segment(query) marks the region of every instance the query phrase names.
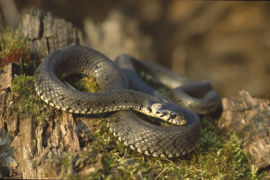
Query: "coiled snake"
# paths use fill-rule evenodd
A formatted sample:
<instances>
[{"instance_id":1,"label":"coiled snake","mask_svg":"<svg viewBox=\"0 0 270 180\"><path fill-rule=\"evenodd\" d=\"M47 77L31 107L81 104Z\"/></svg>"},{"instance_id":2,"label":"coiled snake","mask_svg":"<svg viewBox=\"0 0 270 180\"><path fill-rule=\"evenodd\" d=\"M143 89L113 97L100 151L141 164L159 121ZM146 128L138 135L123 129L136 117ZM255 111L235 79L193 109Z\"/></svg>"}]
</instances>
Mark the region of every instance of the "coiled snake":
<instances>
[{"instance_id":1,"label":"coiled snake","mask_svg":"<svg viewBox=\"0 0 270 180\"><path fill-rule=\"evenodd\" d=\"M118 58L115 63L102 54L92 49L80 46L68 46L56 50L47 56L45 60L40 64L35 73L35 88L38 95L48 104L58 109L72 113L81 114L97 114L101 113L114 112L108 119L108 125L111 131L119 140L129 147L145 154L157 157L169 157L169 158L181 156L193 150L200 138L200 121L198 115L194 112L188 109L194 110L198 113L204 114L215 110L219 104L219 99L216 93L208 82L194 82L188 79L178 75L158 65L154 65L148 62L141 62L127 55L123 55ZM180 86L174 90L173 97L180 106L160 94L142 81L134 71L135 65L139 63L161 79L161 82L173 88ZM104 91L92 93L84 92L72 88L60 79L77 73L95 77L98 84ZM140 118L134 111L142 113L146 115L161 119L178 126L163 127L152 124ZM136 91L129 88L130 84Z\"/></svg>"}]
</instances>

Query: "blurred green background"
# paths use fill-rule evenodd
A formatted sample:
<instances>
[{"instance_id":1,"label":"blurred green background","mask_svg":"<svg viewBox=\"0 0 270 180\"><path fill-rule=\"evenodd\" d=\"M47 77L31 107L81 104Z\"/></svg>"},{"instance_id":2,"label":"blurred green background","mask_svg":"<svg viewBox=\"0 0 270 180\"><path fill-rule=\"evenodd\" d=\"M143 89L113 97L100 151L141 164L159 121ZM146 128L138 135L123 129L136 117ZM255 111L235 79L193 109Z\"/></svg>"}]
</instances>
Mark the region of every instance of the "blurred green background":
<instances>
[{"instance_id":1,"label":"blurred green background","mask_svg":"<svg viewBox=\"0 0 270 180\"><path fill-rule=\"evenodd\" d=\"M34 7L49 11L58 16L70 21L83 31L83 43L99 50L113 59L122 53L127 53L139 58L157 62L179 73L196 80L206 79L211 81L221 96L232 96L242 89L250 91L253 96L270 98L270 2L240 1L191 1L169 0L77 0L0 0L0 26L15 25L17 14L24 8Z\"/></svg>"}]
</instances>

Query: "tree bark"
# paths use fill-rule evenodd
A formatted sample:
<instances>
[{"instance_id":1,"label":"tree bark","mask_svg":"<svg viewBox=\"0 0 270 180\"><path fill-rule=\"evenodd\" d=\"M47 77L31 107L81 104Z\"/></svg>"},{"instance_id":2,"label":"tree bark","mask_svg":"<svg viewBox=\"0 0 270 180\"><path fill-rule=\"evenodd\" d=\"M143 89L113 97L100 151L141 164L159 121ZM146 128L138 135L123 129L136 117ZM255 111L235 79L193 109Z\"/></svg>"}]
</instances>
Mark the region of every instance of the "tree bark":
<instances>
[{"instance_id":1,"label":"tree bark","mask_svg":"<svg viewBox=\"0 0 270 180\"><path fill-rule=\"evenodd\" d=\"M18 65L11 63L4 67L0 74L0 125L1 133L9 132L9 136L1 136L0 141L6 142L0 148L0 160L1 158L0 167L8 167L3 174L15 178L46 178L65 177L59 172L54 170L55 166L51 165L52 158L63 152L68 152L75 153L81 151L78 136L76 131L80 130L76 124L73 115L48 109L39 112L46 113L45 119L40 119L41 117L32 114L22 103L18 93L10 91L14 75L19 73ZM18 19L16 32L26 39L31 53L31 59L35 66L39 64L44 57L49 53L62 46L79 44L79 30L72 25L73 24L62 19L54 16L50 13L37 9L25 9ZM32 82L29 86L33 91L33 86ZM34 92L31 92L31 96L35 96ZM7 141L2 137L9 137ZM0 178L3 173L1 171ZM86 127L81 125L80 127Z\"/></svg>"},{"instance_id":2,"label":"tree bark","mask_svg":"<svg viewBox=\"0 0 270 180\"><path fill-rule=\"evenodd\" d=\"M235 133L239 135L244 140L243 144L243 148L246 152L250 154L253 159L254 167L260 168L264 168L269 167L270 163L270 105L269 107L270 101L266 99L261 99L252 97L247 91L241 91L238 96L231 97L231 98L222 98L223 111L222 115L218 122L219 128L223 129L230 133Z\"/></svg>"},{"instance_id":3,"label":"tree bark","mask_svg":"<svg viewBox=\"0 0 270 180\"><path fill-rule=\"evenodd\" d=\"M21 14L18 19L17 26L17 33L21 35L27 39L30 50L32 54L31 59L35 61L38 65L42 59L48 54L58 48L68 45L76 45L80 43L80 38L81 32L76 28L71 23L64 20L64 19L53 16L50 12L45 12L39 9L25 9Z\"/></svg>"}]
</instances>

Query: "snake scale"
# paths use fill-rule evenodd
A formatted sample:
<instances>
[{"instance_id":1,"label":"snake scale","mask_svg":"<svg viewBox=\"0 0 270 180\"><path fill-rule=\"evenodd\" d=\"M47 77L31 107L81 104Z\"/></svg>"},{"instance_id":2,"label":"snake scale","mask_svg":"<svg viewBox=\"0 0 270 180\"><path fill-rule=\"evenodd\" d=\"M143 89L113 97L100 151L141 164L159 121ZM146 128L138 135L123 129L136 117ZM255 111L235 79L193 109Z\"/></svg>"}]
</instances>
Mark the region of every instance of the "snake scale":
<instances>
[{"instance_id":1,"label":"snake scale","mask_svg":"<svg viewBox=\"0 0 270 180\"><path fill-rule=\"evenodd\" d=\"M139 61L127 55L122 55L117 58L115 62L111 61L108 57L93 49L81 46L68 46L56 50L47 56L38 67L35 73L34 79L35 89L40 98L48 104L58 109L72 113L79 114L96 114L112 112L107 120L109 129L119 140L129 147L147 155L158 157L169 157L169 158L182 156L192 151L200 139L200 120L198 115L194 111L200 114L205 114L216 110L219 103L219 97L208 82L194 82L186 78L172 72L165 68L155 64L148 62ZM172 98L176 101L174 102L160 94L155 90L141 80L135 71L136 67L135 64L140 64L146 68L159 78L167 86L173 89ZM80 91L72 88L63 81L64 78L74 74L83 74L91 77L95 77L98 85L102 88L102 92L95 92L93 93ZM142 119L137 112L163 120L175 125L166 127L156 125Z\"/></svg>"}]
</instances>

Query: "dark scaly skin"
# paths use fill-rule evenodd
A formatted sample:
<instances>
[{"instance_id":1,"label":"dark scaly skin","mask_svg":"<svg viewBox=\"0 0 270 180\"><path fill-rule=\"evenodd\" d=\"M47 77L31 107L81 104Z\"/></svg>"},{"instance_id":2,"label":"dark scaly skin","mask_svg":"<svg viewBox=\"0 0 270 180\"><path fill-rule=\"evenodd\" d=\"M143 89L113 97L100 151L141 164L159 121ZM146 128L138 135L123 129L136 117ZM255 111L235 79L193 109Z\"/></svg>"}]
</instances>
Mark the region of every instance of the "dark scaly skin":
<instances>
[{"instance_id":1,"label":"dark scaly skin","mask_svg":"<svg viewBox=\"0 0 270 180\"><path fill-rule=\"evenodd\" d=\"M170 158L182 156L192 151L198 142L200 138L200 122L194 114L189 115L195 118L190 118L187 124L183 126L165 127L154 125L145 121L137 116L134 112L130 111L120 111L111 116L108 124L110 131L114 133L114 136L118 137L118 140L133 149L139 152L156 157L166 157Z\"/></svg>"},{"instance_id":2,"label":"dark scaly skin","mask_svg":"<svg viewBox=\"0 0 270 180\"><path fill-rule=\"evenodd\" d=\"M201 115L209 114L217 110L220 104L220 99L217 93L208 81L193 81L187 78L173 72L166 68L148 61L140 61L128 55L121 55L116 59L115 63L125 72L133 87L138 90L158 97L167 98L160 94L157 90L155 90L147 84L142 81L138 75L136 71L136 65L144 68L144 70L156 77L162 84L166 86L172 90L171 97L172 101L179 105L180 105Z\"/></svg>"},{"instance_id":3,"label":"dark scaly skin","mask_svg":"<svg viewBox=\"0 0 270 180\"><path fill-rule=\"evenodd\" d=\"M200 138L200 125L199 118L195 113L180 107L170 101L141 92L127 89L128 85L127 78L122 71L117 68L112 61L100 53L92 49L79 46L69 46L57 50L50 54L39 66L35 74L35 88L38 94L46 103L59 109L73 113L84 114L94 114L98 113L119 111L111 116L108 120L108 125L117 138L133 149L148 155L163 157L176 157L184 155L192 150ZM71 88L59 79L75 73L79 73L95 77L99 85L105 91L96 93L90 93L78 91ZM134 112L129 110L138 111L153 116L167 118L175 124L181 124L184 126L166 127L160 127L149 123L137 117Z\"/></svg>"},{"instance_id":4,"label":"dark scaly skin","mask_svg":"<svg viewBox=\"0 0 270 180\"><path fill-rule=\"evenodd\" d=\"M92 49L79 46L69 46L57 50L50 54L39 66L35 74L35 88L39 96L48 104L62 110L78 114L94 114L108 112L112 112L120 110L127 110L131 109L155 117L159 118L174 124L181 125L186 124L189 117L186 117L189 113L184 109L179 108L176 104L165 101L159 97L155 97L142 92L126 89L128 85L127 79L123 72L118 69L110 59L98 52ZM83 74L97 78L97 82L104 92L90 93L82 92L71 88L59 79L75 73Z\"/></svg>"}]
</instances>

